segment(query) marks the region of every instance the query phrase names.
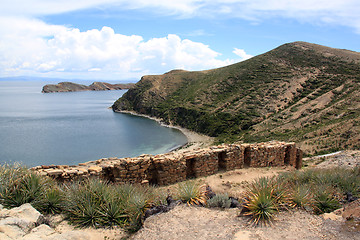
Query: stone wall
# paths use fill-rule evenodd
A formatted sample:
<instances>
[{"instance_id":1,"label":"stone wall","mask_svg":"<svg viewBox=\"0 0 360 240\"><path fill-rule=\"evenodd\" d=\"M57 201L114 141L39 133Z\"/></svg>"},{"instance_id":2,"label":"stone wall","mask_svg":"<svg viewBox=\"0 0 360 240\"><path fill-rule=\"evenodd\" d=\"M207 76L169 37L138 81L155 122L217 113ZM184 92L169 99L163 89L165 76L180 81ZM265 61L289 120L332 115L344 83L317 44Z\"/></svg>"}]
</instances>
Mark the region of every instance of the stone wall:
<instances>
[{"instance_id":1,"label":"stone wall","mask_svg":"<svg viewBox=\"0 0 360 240\"><path fill-rule=\"evenodd\" d=\"M105 158L73 166L60 165L56 166L40 166L31 168L43 175L50 176L61 181L66 181L79 180L94 177L99 177L105 180L116 183L137 183L161 185L166 185L186 180L192 178L212 175L220 171L226 171L248 167L254 167L283 166L288 165L299 169L302 165L302 151L295 146L295 143L289 143L273 141L272 142L252 144L234 144L214 146L208 148L178 152L172 152L153 156L145 154L134 158Z\"/></svg>"}]
</instances>

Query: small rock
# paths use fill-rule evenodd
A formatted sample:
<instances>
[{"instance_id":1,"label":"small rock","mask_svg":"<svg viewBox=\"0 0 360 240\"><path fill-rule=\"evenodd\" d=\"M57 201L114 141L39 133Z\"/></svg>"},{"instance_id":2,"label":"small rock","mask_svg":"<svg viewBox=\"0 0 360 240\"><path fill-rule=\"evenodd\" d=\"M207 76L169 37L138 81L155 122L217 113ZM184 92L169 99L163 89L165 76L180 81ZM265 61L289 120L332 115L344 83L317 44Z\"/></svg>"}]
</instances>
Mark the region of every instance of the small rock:
<instances>
[{"instance_id":1,"label":"small rock","mask_svg":"<svg viewBox=\"0 0 360 240\"><path fill-rule=\"evenodd\" d=\"M330 212L332 213L326 213L322 214L322 216L325 220L328 219L335 221L341 221L344 219L340 216L335 214L336 213Z\"/></svg>"},{"instance_id":2,"label":"small rock","mask_svg":"<svg viewBox=\"0 0 360 240\"><path fill-rule=\"evenodd\" d=\"M48 170L46 171L49 176L57 176L63 174L63 170L59 169L56 169L52 170Z\"/></svg>"},{"instance_id":3,"label":"small rock","mask_svg":"<svg viewBox=\"0 0 360 240\"><path fill-rule=\"evenodd\" d=\"M22 240L30 240L39 239L43 239L57 232L54 230L47 225L43 224L42 224L37 227L32 229L30 233L25 236L24 237ZM59 239L61 239L60 237Z\"/></svg>"},{"instance_id":4,"label":"small rock","mask_svg":"<svg viewBox=\"0 0 360 240\"><path fill-rule=\"evenodd\" d=\"M102 167L96 166L92 166L88 168L88 171L91 172L101 172L102 171Z\"/></svg>"},{"instance_id":5,"label":"small rock","mask_svg":"<svg viewBox=\"0 0 360 240\"><path fill-rule=\"evenodd\" d=\"M141 183L141 185L145 185L145 186L149 185L149 180L143 180Z\"/></svg>"},{"instance_id":6,"label":"small rock","mask_svg":"<svg viewBox=\"0 0 360 240\"><path fill-rule=\"evenodd\" d=\"M0 233L2 233L8 237L10 239L18 239L24 236L25 235L25 231L20 228L19 226L15 225L0 225ZM1 240L3 239L0 234ZM5 237L4 239L6 239Z\"/></svg>"},{"instance_id":7,"label":"small rock","mask_svg":"<svg viewBox=\"0 0 360 240\"><path fill-rule=\"evenodd\" d=\"M352 220L352 219L356 221L360 221L360 199L357 200L350 203L346 206L344 207L344 211L342 215L342 217L346 219L347 220Z\"/></svg>"}]
</instances>

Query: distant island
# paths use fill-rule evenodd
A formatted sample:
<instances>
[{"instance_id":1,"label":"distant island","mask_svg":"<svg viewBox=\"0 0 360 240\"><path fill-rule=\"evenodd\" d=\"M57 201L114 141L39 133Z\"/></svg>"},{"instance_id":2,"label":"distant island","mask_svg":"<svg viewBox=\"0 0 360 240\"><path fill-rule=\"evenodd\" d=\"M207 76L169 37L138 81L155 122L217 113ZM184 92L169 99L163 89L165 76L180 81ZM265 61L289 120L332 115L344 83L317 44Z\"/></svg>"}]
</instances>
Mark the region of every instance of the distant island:
<instances>
[{"instance_id":1,"label":"distant island","mask_svg":"<svg viewBox=\"0 0 360 240\"><path fill-rule=\"evenodd\" d=\"M90 85L88 86L80 84L69 82L61 82L57 84L48 84L44 86L43 85L42 93L62 92L66 92L87 91L98 91L111 90L115 90L128 89L134 86L134 83L118 84L113 84L102 82L94 82Z\"/></svg>"}]
</instances>

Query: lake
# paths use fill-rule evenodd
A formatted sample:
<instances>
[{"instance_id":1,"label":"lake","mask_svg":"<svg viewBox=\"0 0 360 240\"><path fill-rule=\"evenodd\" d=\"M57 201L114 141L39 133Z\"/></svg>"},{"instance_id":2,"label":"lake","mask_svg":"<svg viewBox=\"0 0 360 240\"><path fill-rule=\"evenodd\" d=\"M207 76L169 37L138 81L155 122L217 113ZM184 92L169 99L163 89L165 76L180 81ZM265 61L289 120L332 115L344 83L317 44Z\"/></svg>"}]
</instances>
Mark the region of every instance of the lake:
<instances>
[{"instance_id":1,"label":"lake","mask_svg":"<svg viewBox=\"0 0 360 240\"><path fill-rule=\"evenodd\" d=\"M56 93L41 93L42 87L49 82L25 81L0 81L0 164L19 162L29 167L40 165L73 165L87 161L110 157L133 157L143 154L154 154L165 153L186 143L188 139L181 131L163 126L155 121L142 117L113 112L109 107L127 90L109 91L99 91ZM76 83L89 84L83 82Z\"/></svg>"}]
</instances>

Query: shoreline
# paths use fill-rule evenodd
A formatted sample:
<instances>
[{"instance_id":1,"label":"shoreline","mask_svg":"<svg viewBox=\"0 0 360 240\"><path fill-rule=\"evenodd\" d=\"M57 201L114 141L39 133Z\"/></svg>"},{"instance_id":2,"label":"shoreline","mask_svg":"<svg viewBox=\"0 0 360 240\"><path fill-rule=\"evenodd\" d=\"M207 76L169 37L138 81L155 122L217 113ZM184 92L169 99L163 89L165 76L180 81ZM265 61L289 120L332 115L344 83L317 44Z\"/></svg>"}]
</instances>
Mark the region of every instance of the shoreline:
<instances>
[{"instance_id":1,"label":"shoreline","mask_svg":"<svg viewBox=\"0 0 360 240\"><path fill-rule=\"evenodd\" d=\"M140 114L134 111L127 111L123 110L121 111L117 110L113 112L127 114L147 118L153 120L157 122L162 126L171 128L176 129L182 132L187 138L187 143L181 146L175 148L168 151L166 152L181 152L191 150L195 150L195 149L208 147L213 145L214 141L214 138L190 130L179 126L165 124L162 120L162 119L154 117L144 114Z\"/></svg>"}]
</instances>

